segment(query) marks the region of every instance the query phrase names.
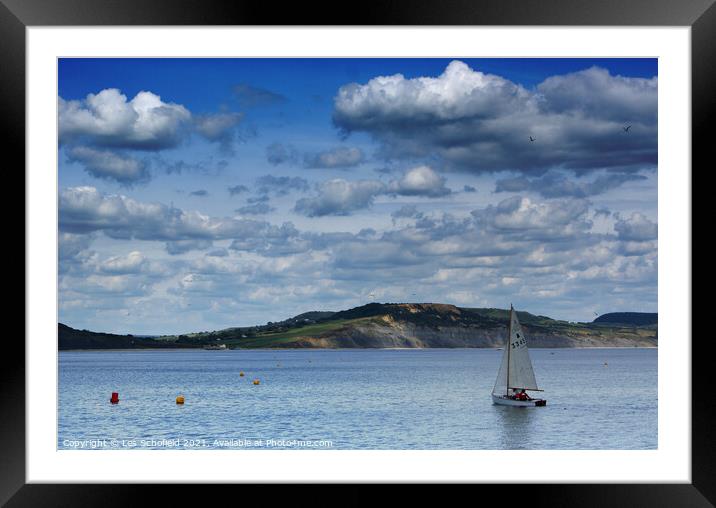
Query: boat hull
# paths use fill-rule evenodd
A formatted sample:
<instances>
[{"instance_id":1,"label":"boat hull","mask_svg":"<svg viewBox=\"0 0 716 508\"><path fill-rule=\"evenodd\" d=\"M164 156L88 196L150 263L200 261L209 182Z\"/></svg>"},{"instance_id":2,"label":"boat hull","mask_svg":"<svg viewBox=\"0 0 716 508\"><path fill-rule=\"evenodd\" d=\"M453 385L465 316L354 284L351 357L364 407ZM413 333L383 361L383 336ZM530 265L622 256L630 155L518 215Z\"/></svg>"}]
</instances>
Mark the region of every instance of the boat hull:
<instances>
[{"instance_id":1,"label":"boat hull","mask_svg":"<svg viewBox=\"0 0 716 508\"><path fill-rule=\"evenodd\" d=\"M502 396L498 395L492 394L493 402L494 404L501 405L517 407L540 407L546 405L546 400L542 399L522 400L517 400L509 398L503 395Z\"/></svg>"}]
</instances>

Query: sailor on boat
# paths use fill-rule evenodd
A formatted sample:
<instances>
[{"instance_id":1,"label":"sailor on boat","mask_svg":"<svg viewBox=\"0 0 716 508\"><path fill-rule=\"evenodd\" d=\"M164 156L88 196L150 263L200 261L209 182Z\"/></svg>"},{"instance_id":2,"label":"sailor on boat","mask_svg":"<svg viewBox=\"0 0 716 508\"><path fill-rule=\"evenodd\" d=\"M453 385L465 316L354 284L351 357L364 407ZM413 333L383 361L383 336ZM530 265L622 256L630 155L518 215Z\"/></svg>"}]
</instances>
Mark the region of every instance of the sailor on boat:
<instances>
[{"instance_id":1,"label":"sailor on boat","mask_svg":"<svg viewBox=\"0 0 716 508\"><path fill-rule=\"evenodd\" d=\"M528 395L524 389L520 389L520 390L512 396L516 400L532 400L532 398Z\"/></svg>"}]
</instances>

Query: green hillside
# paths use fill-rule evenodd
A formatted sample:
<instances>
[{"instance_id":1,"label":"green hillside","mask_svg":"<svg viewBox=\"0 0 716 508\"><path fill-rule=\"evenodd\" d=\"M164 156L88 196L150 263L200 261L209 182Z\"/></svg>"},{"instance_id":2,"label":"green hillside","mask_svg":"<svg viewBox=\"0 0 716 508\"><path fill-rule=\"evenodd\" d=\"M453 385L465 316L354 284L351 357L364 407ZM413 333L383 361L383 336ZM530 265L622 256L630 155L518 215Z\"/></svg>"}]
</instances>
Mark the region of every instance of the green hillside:
<instances>
[{"instance_id":1,"label":"green hillside","mask_svg":"<svg viewBox=\"0 0 716 508\"><path fill-rule=\"evenodd\" d=\"M641 326L645 326L656 325L658 322L658 313L626 312L614 312L603 314L594 319L593 323L600 324L615 324Z\"/></svg>"},{"instance_id":2,"label":"green hillside","mask_svg":"<svg viewBox=\"0 0 716 508\"><path fill-rule=\"evenodd\" d=\"M226 328L222 330L144 338L81 331L60 325L60 349L176 347L202 347L209 344L224 344L231 348L374 348L397 347L498 347L504 344L509 314L509 310L489 308L464 308L438 303L409 304L405 303L373 303L339 312L310 312L282 321L259 326ZM657 346L657 328L653 323L643 326L626 323L572 323L520 311L517 315L533 347Z\"/></svg>"}]
</instances>

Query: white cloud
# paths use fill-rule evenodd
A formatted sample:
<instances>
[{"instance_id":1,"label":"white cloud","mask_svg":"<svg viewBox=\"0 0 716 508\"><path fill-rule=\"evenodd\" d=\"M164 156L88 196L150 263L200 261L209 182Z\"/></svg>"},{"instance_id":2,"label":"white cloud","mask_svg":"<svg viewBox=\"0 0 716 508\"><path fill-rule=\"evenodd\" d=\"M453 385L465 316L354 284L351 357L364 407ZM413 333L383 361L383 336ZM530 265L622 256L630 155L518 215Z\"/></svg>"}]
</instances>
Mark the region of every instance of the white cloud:
<instances>
[{"instance_id":1,"label":"white cloud","mask_svg":"<svg viewBox=\"0 0 716 508\"><path fill-rule=\"evenodd\" d=\"M352 212L370 207L377 196L384 195L392 195L438 197L452 193L445 185L445 179L427 166L420 166L406 171L400 179L393 180L387 185L377 180L367 180L349 181L342 179L334 179L326 181L320 184L317 196L297 200L294 210L298 213L311 217L330 215L348 215Z\"/></svg>"},{"instance_id":2,"label":"white cloud","mask_svg":"<svg viewBox=\"0 0 716 508\"><path fill-rule=\"evenodd\" d=\"M243 113L230 112L225 113L220 113L209 115L201 115L194 118L195 128L199 134L211 141L219 141L225 139L228 133L239 124L243 117Z\"/></svg>"},{"instance_id":3,"label":"white cloud","mask_svg":"<svg viewBox=\"0 0 716 508\"><path fill-rule=\"evenodd\" d=\"M648 219L645 215L637 212L631 214L628 218L619 218L613 227L617 233L620 240L637 242L655 240L657 237L657 224Z\"/></svg>"},{"instance_id":4,"label":"white cloud","mask_svg":"<svg viewBox=\"0 0 716 508\"><path fill-rule=\"evenodd\" d=\"M281 239L287 234L291 234L291 228L273 226L267 222L248 219L222 218L211 217L195 211L186 211L157 203L144 203L122 195L105 195L93 187L72 187L61 190L59 197L59 225L61 231L73 233L87 233L95 231L102 231L111 238L150 240L174 242L178 240L210 240L240 238L276 238Z\"/></svg>"},{"instance_id":5,"label":"white cloud","mask_svg":"<svg viewBox=\"0 0 716 508\"><path fill-rule=\"evenodd\" d=\"M493 116L503 111L536 107L531 95L524 88L498 76L474 71L463 62L453 61L446 68L443 74L436 78L426 77L407 79L401 74L375 77L365 85L352 84L341 87L335 99L335 119L339 126L349 124L353 129L359 126L381 128L387 124L398 125L408 118L419 123L432 123L436 121L452 121L467 118Z\"/></svg>"},{"instance_id":6,"label":"white cloud","mask_svg":"<svg viewBox=\"0 0 716 508\"><path fill-rule=\"evenodd\" d=\"M592 67L582 71L550 77L538 85L537 89L542 98L540 105L547 111L560 113L567 112L587 115L598 118L614 118L626 123L638 122L649 123L657 122L657 98L658 80L655 76L650 79L613 76L604 68Z\"/></svg>"},{"instance_id":7,"label":"white cloud","mask_svg":"<svg viewBox=\"0 0 716 508\"><path fill-rule=\"evenodd\" d=\"M146 162L106 150L99 150L84 146L76 146L67 150L68 160L82 164L88 173L98 178L109 179L128 186L134 184L148 181L150 176Z\"/></svg>"},{"instance_id":8,"label":"white cloud","mask_svg":"<svg viewBox=\"0 0 716 508\"><path fill-rule=\"evenodd\" d=\"M477 173L510 169L522 172L540 172L555 166L581 172L602 168L617 168L630 171L656 165L656 113L657 79L628 78L610 75L606 70L596 68L548 79L532 91L501 77L480 72L459 61L452 61L440 76L408 79L401 75L375 77L364 84L351 83L340 88L334 100L334 124L345 132L366 132L379 142L381 147L377 155L386 159L436 158L448 167ZM628 133L623 130L625 124L633 125Z\"/></svg>"},{"instance_id":9,"label":"white cloud","mask_svg":"<svg viewBox=\"0 0 716 508\"><path fill-rule=\"evenodd\" d=\"M234 153L234 143L237 138L237 127L243 119L244 114L235 112L223 112L214 114L200 115L194 116L194 128L198 134L209 141L219 143L221 150L225 153L230 155Z\"/></svg>"},{"instance_id":10,"label":"white cloud","mask_svg":"<svg viewBox=\"0 0 716 508\"><path fill-rule=\"evenodd\" d=\"M304 198L297 201L295 207L295 211L310 217L315 217L327 215L347 215L353 211L369 207L377 195L385 191L385 185L379 181L369 180L348 181L343 179L334 179L323 182L320 186L318 196L310 198Z\"/></svg>"},{"instance_id":11,"label":"white cloud","mask_svg":"<svg viewBox=\"0 0 716 508\"><path fill-rule=\"evenodd\" d=\"M575 199L557 200L542 202L535 202L525 197L515 196L506 199L494 206L490 206L484 210L474 211L473 214L478 221L491 227L509 233L513 232L533 238L538 237L544 239L573 235L579 232L588 230L592 224L587 218L589 203L584 200Z\"/></svg>"},{"instance_id":12,"label":"white cloud","mask_svg":"<svg viewBox=\"0 0 716 508\"><path fill-rule=\"evenodd\" d=\"M177 146L183 137L184 131L191 121L191 113L182 105L163 102L159 96L147 91L141 91L130 101L117 89L106 89L96 94L88 94L84 100L65 100L59 97L59 135L62 142L79 139L96 145L147 150L157 150Z\"/></svg>"},{"instance_id":13,"label":"white cloud","mask_svg":"<svg viewBox=\"0 0 716 508\"><path fill-rule=\"evenodd\" d=\"M351 147L337 147L329 150L313 154L307 154L304 159L305 166L311 168L347 168L356 166L362 163L365 159L363 152L359 148Z\"/></svg>"},{"instance_id":14,"label":"white cloud","mask_svg":"<svg viewBox=\"0 0 716 508\"><path fill-rule=\"evenodd\" d=\"M133 251L125 256L114 256L102 262L100 268L102 272L109 274L123 274L138 273L146 260L143 254L138 251Z\"/></svg>"},{"instance_id":15,"label":"white cloud","mask_svg":"<svg viewBox=\"0 0 716 508\"><path fill-rule=\"evenodd\" d=\"M409 170L398 180L392 181L388 187L388 191L394 193L406 196L417 196L440 197L451 193L450 189L445 187L445 183L446 179L438 174L428 166L420 166Z\"/></svg>"},{"instance_id":16,"label":"white cloud","mask_svg":"<svg viewBox=\"0 0 716 508\"><path fill-rule=\"evenodd\" d=\"M290 305L284 309L287 318L292 310L337 309L360 304L365 298L366 287L373 287L376 280L389 289L385 297L397 301L426 298L472 306L515 301L532 311L545 299L547 308L564 309L578 314L573 302L600 301L609 306L614 294L631 295L647 306L656 296L656 241L627 241L614 235L593 233L588 226L592 214L587 201L571 199L535 200L517 196L476 210L469 216L455 216L436 211L379 231L365 230L358 234L299 231L290 223L279 227L263 222L211 217L169 208L154 209L149 205L84 189L71 198L75 209L70 215L94 231L103 218L122 225L125 235L152 241L173 234L177 246L211 245L208 235L214 240L231 239L231 248L192 258L152 259L137 251L101 260L97 254L90 255L77 233L66 237L68 251L85 253L71 262L70 269L62 278L61 297L66 307L91 308L90 297L115 298L142 297L148 301L142 307L173 305L198 312L218 301L223 309L245 309L247 305L270 301ZM246 325L261 321L229 313L215 318L228 326L243 318ZM153 235L142 230L155 212L161 219ZM647 219L637 214L621 220L634 226L643 224ZM415 208L407 207L400 215L420 215ZM351 202L352 188L338 203ZM181 238L189 233L204 237ZM632 232L632 236L642 238L649 236ZM283 298L278 288L286 288Z\"/></svg>"},{"instance_id":17,"label":"white cloud","mask_svg":"<svg viewBox=\"0 0 716 508\"><path fill-rule=\"evenodd\" d=\"M60 261L76 258L80 253L88 249L94 238L92 235L82 234L73 234L65 232L60 232L58 236L58 243L59 257Z\"/></svg>"}]
</instances>

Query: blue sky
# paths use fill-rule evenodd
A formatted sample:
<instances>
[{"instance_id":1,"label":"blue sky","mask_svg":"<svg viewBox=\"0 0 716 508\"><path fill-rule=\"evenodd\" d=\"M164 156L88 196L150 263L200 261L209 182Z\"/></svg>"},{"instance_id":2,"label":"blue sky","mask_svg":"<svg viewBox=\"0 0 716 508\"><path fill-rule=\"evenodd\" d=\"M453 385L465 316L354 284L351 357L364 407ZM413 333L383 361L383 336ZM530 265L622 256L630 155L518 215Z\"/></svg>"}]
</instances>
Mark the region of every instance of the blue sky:
<instances>
[{"instance_id":1,"label":"blue sky","mask_svg":"<svg viewBox=\"0 0 716 508\"><path fill-rule=\"evenodd\" d=\"M590 320L596 312L657 310L657 60L647 59L63 59L59 60L60 321L75 327L126 333L177 333L275 321L309 310L338 310L374 301L442 302L474 307L514 305L519 309L569 320Z\"/></svg>"}]
</instances>

